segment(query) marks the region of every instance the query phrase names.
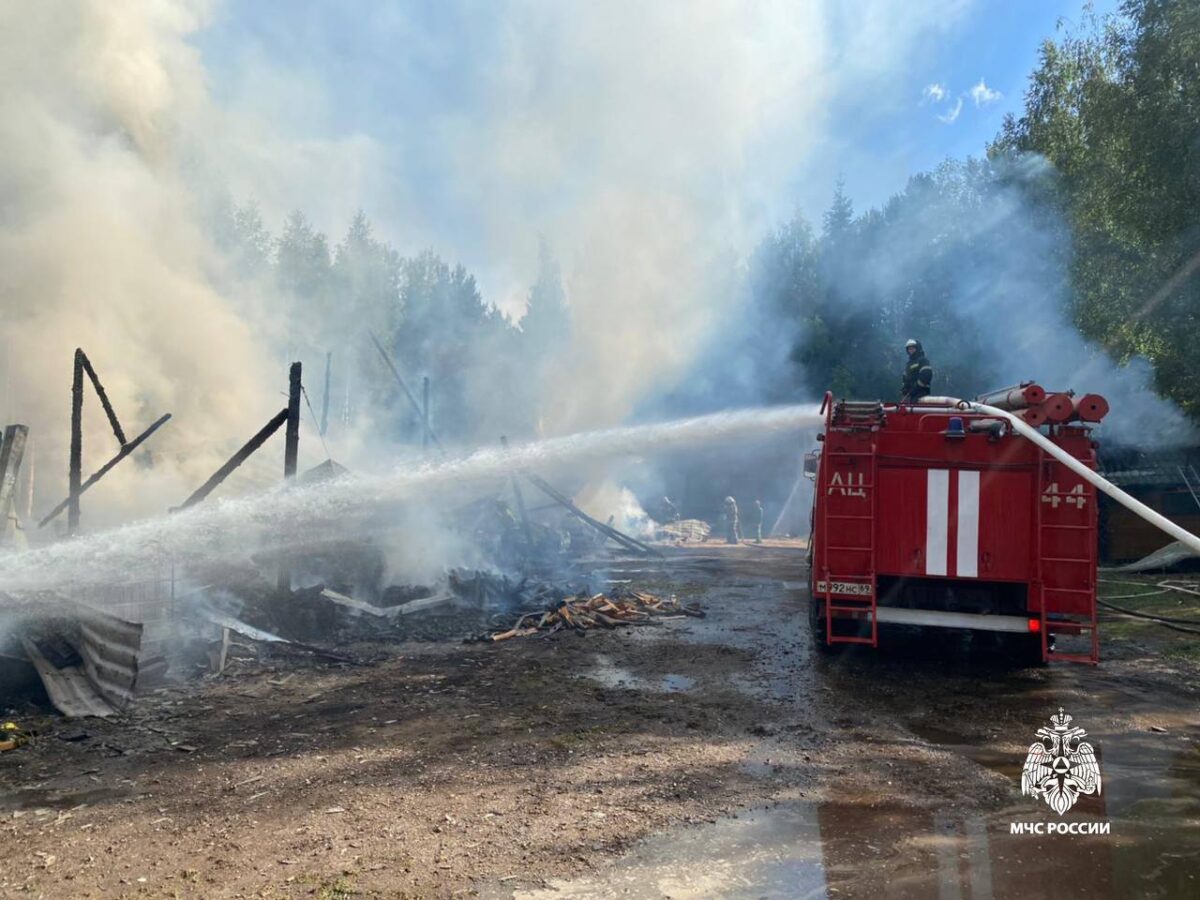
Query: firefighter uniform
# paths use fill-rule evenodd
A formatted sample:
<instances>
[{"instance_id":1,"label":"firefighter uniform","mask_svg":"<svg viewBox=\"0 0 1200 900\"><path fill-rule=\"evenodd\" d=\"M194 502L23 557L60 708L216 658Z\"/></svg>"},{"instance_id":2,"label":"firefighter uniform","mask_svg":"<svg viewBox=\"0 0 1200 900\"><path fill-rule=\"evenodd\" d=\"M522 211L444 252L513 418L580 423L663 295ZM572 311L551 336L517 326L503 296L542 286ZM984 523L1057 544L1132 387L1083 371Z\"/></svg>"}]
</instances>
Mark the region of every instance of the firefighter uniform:
<instances>
[{"instance_id":1,"label":"firefighter uniform","mask_svg":"<svg viewBox=\"0 0 1200 900\"><path fill-rule=\"evenodd\" d=\"M930 394L933 372L930 362L924 353L920 342L916 340L909 340L906 345L906 351L908 355L908 361L902 376L901 402L915 402Z\"/></svg>"},{"instance_id":2,"label":"firefighter uniform","mask_svg":"<svg viewBox=\"0 0 1200 900\"><path fill-rule=\"evenodd\" d=\"M724 501L724 513L726 532L726 539L728 544L736 544L740 542L741 536L738 508L735 499L731 496L727 496Z\"/></svg>"}]
</instances>

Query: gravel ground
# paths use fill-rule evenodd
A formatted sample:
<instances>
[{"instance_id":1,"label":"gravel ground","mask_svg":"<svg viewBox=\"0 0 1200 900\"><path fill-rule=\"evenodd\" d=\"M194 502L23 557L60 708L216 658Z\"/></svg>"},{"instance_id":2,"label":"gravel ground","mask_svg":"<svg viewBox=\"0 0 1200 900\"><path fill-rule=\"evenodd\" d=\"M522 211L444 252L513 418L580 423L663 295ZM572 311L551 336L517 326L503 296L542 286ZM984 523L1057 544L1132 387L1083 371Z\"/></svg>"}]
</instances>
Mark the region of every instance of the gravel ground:
<instances>
[{"instance_id":1,"label":"gravel ground","mask_svg":"<svg viewBox=\"0 0 1200 900\"><path fill-rule=\"evenodd\" d=\"M942 834L953 854L972 860L968 822L998 833L1010 819L1045 818L1017 787L1021 762L1035 729L1062 704L1097 741L1109 781L1103 798L1084 798L1074 812L1123 824L1123 840L1088 844L1083 855L1103 894L1119 894L1129 878L1142 895L1175 896L1199 867L1200 727L1193 659L1161 648L1187 636L1152 630L1123 638L1100 666L1016 670L943 639L899 643L890 653L858 652L827 659L813 652L805 624L806 596L785 584L804 580L803 548L784 541L761 546L669 548L663 561L614 561L609 576L703 605L709 616L647 627L529 637L496 645L426 642L341 648L377 661L365 667L292 660L150 693L120 720L72 722L45 716L21 719L43 734L34 744L0 756L0 894L25 896L342 897L561 896L937 896L946 879L945 851L930 840ZM992 850L988 873L994 896L1015 896L1005 873L1047 874L1043 839ZM728 823L761 828L764 837L747 843ZM780 834L791 835L766 864L758 855ZM784 827L762 814L772 807L789 816Z\"/></svg>"}]
</instances>

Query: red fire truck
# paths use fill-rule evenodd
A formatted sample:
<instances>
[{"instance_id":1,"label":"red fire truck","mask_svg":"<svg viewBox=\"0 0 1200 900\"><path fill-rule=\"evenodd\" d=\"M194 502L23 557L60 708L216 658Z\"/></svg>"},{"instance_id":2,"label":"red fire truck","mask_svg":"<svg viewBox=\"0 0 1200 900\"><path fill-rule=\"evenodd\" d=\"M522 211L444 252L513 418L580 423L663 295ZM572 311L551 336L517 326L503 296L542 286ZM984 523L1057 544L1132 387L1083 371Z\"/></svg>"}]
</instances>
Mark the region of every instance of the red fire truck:
<instances>
[{"instance_id":1,"label":"red fire truck","mask_svg":"<svg viewBox=\"0 0 1200 900\"><path fill-rule=\"evenodd\" d=\"M843 644L879 645L881 625L934 627L992 634L1032 662L1060 659L1094 663L1098 660L1096 605L1097 507L1095 487L1016 430L1006 417L986 414L959 400L930 397L912 405L836 400L825 394L822 448L806 457L806 471L815 481L810 558L810 623L819 647L832 650ZM1049 394L1029 383L978 398L1044 430L1046 439L1094 471L1097 451L1089 430L1109 409L1098 395ZM1073 648L1055 648L1055 636L1068 636Z\"/></svg>"}]
</instances>

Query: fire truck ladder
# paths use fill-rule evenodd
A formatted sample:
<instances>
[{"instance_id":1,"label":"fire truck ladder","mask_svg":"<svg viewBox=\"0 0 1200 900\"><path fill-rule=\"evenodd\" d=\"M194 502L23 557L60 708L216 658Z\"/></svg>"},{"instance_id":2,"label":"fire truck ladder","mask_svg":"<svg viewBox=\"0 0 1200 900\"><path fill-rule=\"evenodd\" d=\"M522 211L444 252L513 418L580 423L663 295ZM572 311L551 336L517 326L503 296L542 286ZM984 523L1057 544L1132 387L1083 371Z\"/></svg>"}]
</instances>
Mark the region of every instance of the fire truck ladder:
<instances>
[{"instance_id":1,"label":"fire truck ladder","mask_svg":"<svg viewBox=\"0 0 1200 900\"><path fill-rule=\"evenodd\" d=\"M1045 523L1042 512L1044 499L1054 503L1073 501L1079 496L1061 491L1048 491L1045 482L1046 464L1050 459L1039 447L1036 513L1036 577L1035 590L1039 599L1040 633L1044 660L1058 660L1098 664L1099 644L1095 581L1087 589L1053 587L1047 588L1045 583L1047 563L1086 565L1088 573L1095 573L1098 551L1094 541L1088 540L1089 552L1088 557L1052 557L1045 555L1047 533L1053 531L1084 531L1096 534L1098 512L1096 502L1089 503L1089 523L1084 525ZM1088 614L1068 619L1048 617L1047 592L1082 596L1087 600ZM1090 640L1090 653L1074 653L1052 650L1050 643L1049 627L1061 632L1088 633Z\"/></svg>"},{"instance_id":2,"label":"fire truck ladder","mask_svg":"<svg viewBox=\"0 0 1200 900\"><path fill-rule=\"evenodd\" d=\"M869 514L852 515L830 512L828 502L822 504L821 574L824 579L824 612L826 616L826 642L830 644L841 643L866 643L873 647L880 647L880 630L876 616L875 549L875 530L878 513L878 460L875 440L871 440L870 450L837 450L824 452L824 458L830 459L829 469L834 468L833 460L863 460L870 479L853 486L859 497L865 496L870 506ZM834 424L852 430L876 430L883 422L883 410L880 403L847 403L843 401L834 409ZM839 522L866 522L866 545L833 545L828 523ZM868 560L865 572L861 570L842 574L829 570L829 552L858 554L865 553ZM834 613L850 613L853 621L865 617L871 624L870 637L857 634L840 636L833 631ZM867 585L870 593L865 596L833 596L833 587L836 582ZM822 490L830 490L827 484Z\"/></svg>"},{"instance_id":3,"label":"fire truck ladder","mask_svg":"<svg viewBox=\"0 0 1200 900\"><path fill-rule=\"evenodd\" d=\"M840 430L867 430L874 431L884 424L885 416L882 401L852 401L843 399L836 402L834 406L831 422L832 426Z\"/></svg>"}]
</instances>

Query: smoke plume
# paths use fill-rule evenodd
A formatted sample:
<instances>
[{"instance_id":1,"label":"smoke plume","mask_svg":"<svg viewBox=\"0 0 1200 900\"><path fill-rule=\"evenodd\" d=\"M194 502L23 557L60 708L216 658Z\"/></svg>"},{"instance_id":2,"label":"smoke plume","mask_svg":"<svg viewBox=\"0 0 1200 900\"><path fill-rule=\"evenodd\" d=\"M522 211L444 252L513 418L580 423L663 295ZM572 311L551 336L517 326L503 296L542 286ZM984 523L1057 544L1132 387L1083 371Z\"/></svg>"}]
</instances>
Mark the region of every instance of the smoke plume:
<instances>
[{"instance_id":1,"label":"smoke plume","mask_svg":"<svg viewBox=\"0 0 1200 900\"><path fill-rule=\"evenodd\" d=\"M184 38L203 21L192 6L178 3L51 2L34 4L4 3L0 10L0 196L0 341L5 363L0 405L5 421L30 424L40 466L37 505L44 510L64 495L73 350L79 345L90 355L130 438L166 411L175 419L151 440L138 468L129 461L87 496L95 525L111 514L158 511L180 500L214 468L230 440L249 438L274 405L272 380L251 328L211 286L211 274L221 264L196 223L192 194L182 178L176 135L182 118L206 104L200 60ZM85 474L96 469L119 449L91 388L85 402Z\"/></svg>"}]
</instances>

